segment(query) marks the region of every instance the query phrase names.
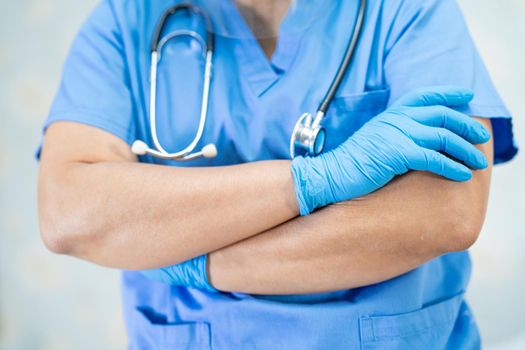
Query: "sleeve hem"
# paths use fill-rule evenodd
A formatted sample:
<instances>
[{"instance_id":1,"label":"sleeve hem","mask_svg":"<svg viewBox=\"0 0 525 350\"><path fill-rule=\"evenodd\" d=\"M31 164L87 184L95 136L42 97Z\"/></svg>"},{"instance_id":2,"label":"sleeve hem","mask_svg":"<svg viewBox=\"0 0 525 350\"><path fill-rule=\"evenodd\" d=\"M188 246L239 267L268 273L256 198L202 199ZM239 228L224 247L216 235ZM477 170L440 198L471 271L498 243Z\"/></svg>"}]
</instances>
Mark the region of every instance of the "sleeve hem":
<instances>
[{"instance_id":1,"label":"sleeve hem","mask_svg":"<svg viewBox=\"0 0 525 350\"><path fill-rule=\"evenodd\" d=\"M64 111L53 113L50 115L44 125L43 129L44 133L48 127L53 123L59 121L70 121L96 127L111 133L120 138L128 144L132 143L132 135L129 127L124 127L109 119L107 115L103 116L96 112L87 110L73 110L69 111Z\"/></svg>"},{"instance_id":2,"label":"sleeve hem","mask_svg":"<svg viewBox=\"0 0 525 350\"><path fill-rule=\"evenodd\" d=\"M506 107L501 105L488 106L476 104L470 104L460 111L468 115L477 117L482 118L502 118L511 119L512 116Z\"/></svg>"},{"instance_id":3,"label":"sleeve hem","mask_svg":"<svg viewBox=\"0 0 525 350\"><path fill-rule=\"evenodd\" d=\"M48 127L55 122L61 121L74 122L94 127L110 133L120 138L129 145L131 145L133 141L133 135L130 128L126 128L108 119L108 116L102 116L96 112L85 110L72 110L70 111L64 111L52 113L45 122L42 131L42 135L44 135ZM35 158L39 161L42 147L42 142L40 142L35 153Z\"/></svg>"}]
</instances>

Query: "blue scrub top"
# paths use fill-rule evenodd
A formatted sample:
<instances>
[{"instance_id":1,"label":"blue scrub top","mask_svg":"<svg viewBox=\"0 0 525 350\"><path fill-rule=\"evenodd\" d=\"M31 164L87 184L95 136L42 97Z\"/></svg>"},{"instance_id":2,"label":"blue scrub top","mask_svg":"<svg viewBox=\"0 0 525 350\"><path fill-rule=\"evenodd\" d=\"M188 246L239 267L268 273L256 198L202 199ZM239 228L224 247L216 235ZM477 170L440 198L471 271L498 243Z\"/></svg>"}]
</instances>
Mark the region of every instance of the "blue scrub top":
<instances>
[{"instance_id":1,"label":"blue scrub top","mask_svg":"<svg viewBox=\"0 0 525 350\"><path fill-rule=\"evenodd\" d=\"M186 349L279 349L479 348L480 339L473 317L463 297L470 275L470 262L467 252L445 255L399 277L369 287L305 296L258 296L235 293L212 293L153 282L136 272L124 272L123 287L125 316L131 349L169 348ZM216 50L208 121L200 146L213 141L219 149L218 158L179 163L142 157L140 161L178 166L201 166L233 164L269 159L288 158L289 137L297 118L304 112L314 112L327 89L342 58L357 12L357 0L318 2L320 16L314 19L296 11L284 19L277 48L271 60L267 58L234 6L227 1L215 2L211 15L229 19L216 38ZM474 90L477 96L464 112L474 116L491 118L494 127L495 157L497 163L511 159L517 150L513 142L510 115L498 95L471 39L456 0L370 0L363 32L355 58L327 114L328 149L335 147L400 96L413 89L433 85L462 85ZM150 47L153 32L161 15L175 1L107 0L99 4L76 37L64 67L63 79L45 127L58 120L74 121L104 129L130 144L137 138L152 144L148 119ZM197 128L201 98L203 61L199 46L190 39L171 42L164 51L159 69L158 112L159 138L168 150L179 150L190 142ZM202 23L183 14L170 21L165 32L181 27L204 31Z\"/></svg>"}]
</instances>

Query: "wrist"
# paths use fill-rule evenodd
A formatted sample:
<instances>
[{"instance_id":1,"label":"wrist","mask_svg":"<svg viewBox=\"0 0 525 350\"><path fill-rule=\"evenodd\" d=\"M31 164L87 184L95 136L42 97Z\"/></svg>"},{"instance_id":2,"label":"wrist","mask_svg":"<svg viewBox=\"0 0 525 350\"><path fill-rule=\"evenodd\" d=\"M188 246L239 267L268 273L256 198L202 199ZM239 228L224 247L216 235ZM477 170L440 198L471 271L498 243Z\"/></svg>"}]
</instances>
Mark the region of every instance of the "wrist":
<instances>
[{"instance_id":1,"label":"wrist","mask_svg":"<svg viewBox=\"0 0 525 350\"><path fill-rule=\"evenodd\" d=\"M144 275L150 279L167 284L172 285L203 289L209 292L218 292L209 282L207 272L207 255L203 255L175 265L157 269L141 271L143 275Z\"/></svg>"},{"instance_id":2,"label":"wrist","mask_svg":"<svg viewBox=\"0 0 525 350\"><path fill-rule=\"evenodd\" d=\"M195 258L188 262L193 266L186 271L190 272L190 276L188 276L188 280L193 281L192 286L205 290L209 292L218 292L210 283L208 276L208 253Z\"/></svg>"},{"instance_id":3,"label":"wrist","mask_svg":"<svg viewBox=\"0 0 525 350\"><path fill-rule=\"evenodd\" d=\"M210 286L218 291L232 291L231 287L231 283L229 283L229 279L233 278L235 275L229 260L225 257L224 250L225 249L221 249L208 254L207 259L207 276L208 282Z\"/></svg>"},{"instance_id":4,"label":"wrist","mask_svg":"<svg viewBox=\"0 0 525 350\"><path fill-rule=\"evenodd\" d=\"M334 202L329 183L327 181L327 176L324 165L323 156L312 158L297 157L293 160L291 168L297 200L299 204L300 214L304 216L309 214L318 208L323 207Z\"/></svg>"}]
</instances>

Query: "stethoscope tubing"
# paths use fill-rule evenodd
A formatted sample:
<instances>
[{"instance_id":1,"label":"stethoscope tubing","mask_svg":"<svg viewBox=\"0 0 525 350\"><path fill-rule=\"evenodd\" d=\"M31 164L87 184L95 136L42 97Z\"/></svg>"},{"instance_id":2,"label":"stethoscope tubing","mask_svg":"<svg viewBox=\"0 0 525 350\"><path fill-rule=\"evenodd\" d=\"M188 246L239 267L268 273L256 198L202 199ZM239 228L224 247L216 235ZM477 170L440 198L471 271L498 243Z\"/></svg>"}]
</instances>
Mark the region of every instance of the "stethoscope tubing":
<instances>
[{"instance_id":1,"label":"stethoscope tubing","mask_svg":"<svg viewBox=\"0 0 525 350\"><path fill-rule=\"evenodd\" d=\"M204 155L204 149L199 152L192 153L200 141L202 137L207 118L213 67L213 57L214 41L211 20L207 14L199 7L187 3L183 3L174 6L165 11L158 24L153 37L151 49L150 82L150 104L149 112L151 136L156 149L149 148L144 143L143 153L151 155L161 159L185 161L194 159ZM158 65L162 58L162 49L167 42L179 36L188 36L196 40L200 43L205 59L205 64L203 80L203 94L201 102L201 106L198 130L192 141L181 151L169 153L162 145L158 137L156 116L157 102ZM206 21L207 37L206 43L197 32L189 30L178 30L171 33L164 38L160 39L162 33L168 18L181 10L188 10L200 15Z\"/></svg>"},{"instance_id":2,"label":"stethoscope tubing","mask_svg":"<svg viewBox=\"0 0 525 350\"><path fill-rule=\"evenodd\" d=\"M205 69L203 81L203 94L201 102L201 108L199 124L197 132L193 140L187 147L180 151L172 153L167 152L159 141L157 131L156 119L157 71L159 56L157 52L152 52L151 78L150 101L150 126L153 142L157 150L149 149L147 153L162 159L171 159L190 160L195 158L186 158L187 155L194 150L201 139L204 129L206 123L208 108L209 95L211 83L213 53L210 51L206 51L205 64Z\"/></svg>"},{"instance_id":3,"label":"stethoscope tubing","mask_svg":"<svg viewBox=\"0 0 525 350\"><path fill-rule=\"evenodd\" d=\"M346 74L354 56L364 24L365 14L366 16L367 0L360 0L358 14L354 24L352 37L347 46L343 59L329 88L317 110L316 116L311 127L318 127L325 115Z\"/></svg>"},{"instance_id":4,"label":"stethoscope tubing","mask_svg":"<svg viewBox=\"0 0 525 350\"><path fill-rule=\"evenodd\" d=\"M149 148L143 141L135 141L133 148L135 154L148 154L162 159L175 160L191 160L201 156L214 157L217 153L215 145L211 144L206 146L199 152L192 153L201 139L206 124L213 67L214 36L212 32L212 24L211 19L203 9L189 3L182 3L171 7L163 14L155 31L151 45L150 90L150 110L149 108L151 134L155 149ZM158 66L161 59L162 48L167 42L179 36L189 36L197 40L201 45L205 58L205 66L203 80L203 90L198 130L192 141L181 151L170 153L163 147L158 137L156 115ZM317 136L323 134L323 141L325 133L321 124L332 101L339 88L352 61L363 29L367 5L367 0L360 0L358 13L355 21L351 38L347 45L343 59L325 95L318 108L314 118L308 113L303 114L295 125L290 141L290 152L292 159L295 155L296 141L300 141L298 146L305 149L309 155L317 155L317 151L312 151L312 147L317 144ZM162 33L168 18L184 8L201 16L206 23L207 37L206 43L199 34L190 30L178 30L161 39ZM322 145L319 149L319 154L324 146L324 140Z\"/></svg>"},{"instance_id":5,"label":"stethoscope tubing","mask_svg":"<svg viewBox=\"0 0 525 350\"><path fill-rule=\"evenodd\" d=\"M196 6L189 3L182 3L174 6L165 11L160 20L157 26L152 39L151 52L159 51L158 48L160 44L162 32L169 17L181 10L188 10L193 12L199 15L204 19L207 31L206 50L213 52L214 50L214 37L212 29L213 28L212 24L211 19L205 11L199 7Z\"/></svg>"}]
</instances>

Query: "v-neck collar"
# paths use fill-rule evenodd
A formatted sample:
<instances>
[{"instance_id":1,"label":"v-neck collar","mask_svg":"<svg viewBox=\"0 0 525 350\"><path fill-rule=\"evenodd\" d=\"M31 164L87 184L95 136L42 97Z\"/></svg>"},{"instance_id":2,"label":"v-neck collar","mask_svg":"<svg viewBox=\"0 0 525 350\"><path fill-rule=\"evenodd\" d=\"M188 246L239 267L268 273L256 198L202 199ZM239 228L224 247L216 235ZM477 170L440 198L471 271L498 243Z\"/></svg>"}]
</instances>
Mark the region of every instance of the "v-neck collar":
<instances>
[{"instance_id":1,"label":"v-neck collar","mask_svg":"<svg viewBox=\"0 0 525 350\"><path fill-rule=\"evenodd\" d=\"M302 32L293 30L295 23L298 19L287 14L282 22L275 51L270 60L266 55L261 46L235 5L230 1L223 1L224 6L222 8L225 18L229 18L226 29L228 33L225 33L227 38L233 41L234 53L239 62L241 72L250 84L255 96L260 97L278 81L286 72L289 68L294 58L297 54L302 36Z\"/></svg>"}]
</instances>

